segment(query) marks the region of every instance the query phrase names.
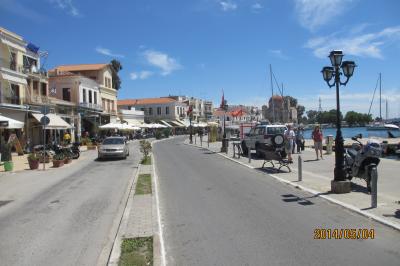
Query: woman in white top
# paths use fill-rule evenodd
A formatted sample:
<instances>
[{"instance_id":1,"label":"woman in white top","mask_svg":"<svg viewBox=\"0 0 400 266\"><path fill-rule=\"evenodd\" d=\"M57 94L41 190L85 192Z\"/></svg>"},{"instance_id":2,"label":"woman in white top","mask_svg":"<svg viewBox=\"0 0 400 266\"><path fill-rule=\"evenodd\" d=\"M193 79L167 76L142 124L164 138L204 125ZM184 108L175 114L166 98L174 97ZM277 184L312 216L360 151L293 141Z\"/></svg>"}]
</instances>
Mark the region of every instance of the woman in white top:
<instances>
[{"instance_id":1,"label":"woman in white top","mask_svg":"<svg viewBox=\"0 0 400 266\"><path fill-rule=\"evenodd\" d=\"M288 160L291 164L293 162L292 157L292 151L294 143L295 135L294 131L292 129L291 125L287 125L287 131L286 129L284 133L285 145L285 150L288 156Z\"/></svg>"}]
</instances>

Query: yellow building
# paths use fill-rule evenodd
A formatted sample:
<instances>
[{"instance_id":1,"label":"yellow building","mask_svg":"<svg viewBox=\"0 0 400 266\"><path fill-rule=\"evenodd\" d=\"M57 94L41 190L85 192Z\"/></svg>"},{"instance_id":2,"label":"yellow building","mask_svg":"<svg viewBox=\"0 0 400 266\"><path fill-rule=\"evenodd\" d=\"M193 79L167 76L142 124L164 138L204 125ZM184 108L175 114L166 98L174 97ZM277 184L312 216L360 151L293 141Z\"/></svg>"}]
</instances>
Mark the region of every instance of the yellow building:
<instances>
[{"instance_id":1,"label":"yellow building","mask_svg":"<svg viewBox=\"0 0 400 266\"><path fill-rule=\"evenodd\" d=\"M112 79L112 72L113 70L110 64L80 64L78 65L64 65L58 66L53 69L49 72L51 76L59 76L63 73L70 73L86 77L94 81L98 84L99 94L99 103L102 107L101 120L101 124L105 124L111 122L115 122L117 118L117 90L113 88Z\"/></svg>"}]
</instances>

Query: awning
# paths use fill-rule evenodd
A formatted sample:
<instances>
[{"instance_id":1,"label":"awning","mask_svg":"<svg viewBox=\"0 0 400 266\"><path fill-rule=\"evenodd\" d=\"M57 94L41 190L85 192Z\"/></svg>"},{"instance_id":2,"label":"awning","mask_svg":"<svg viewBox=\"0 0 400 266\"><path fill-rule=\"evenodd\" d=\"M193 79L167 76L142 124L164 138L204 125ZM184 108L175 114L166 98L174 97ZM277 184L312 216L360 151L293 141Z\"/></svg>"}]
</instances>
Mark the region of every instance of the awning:
<instances>
[{"instance_id":1,"label":"awning","mask_svg":"<svg viewBox=\"0 0 400 266\"><path fill-rule=\"evenodd\" d=\"M2 78L3 79L16 83L27 85L27 80L23 78L16 77L5 73L1 73L0 75Z\"/></svg>"},{"instance_id":2,"label":"awning","mask_svg":"<svg viewBox=\"0 0 400 266\"><path fill-rule=\"evenodd\" d=\"M0 128L13 129L20 129L24 127L24 123L4 116L0 115ZM1 124L4 123L4 125Z\"/></svg>"},{"instance_id":3,"label":"awning","mask_svg":"<svg viewBox=\"0 0 400 266\"><path fill-rule=\"evenodd\" d=\"M170 121L167 121L175 127L184 127L186 126L174 120Z\"/></svg>"},{"instance_id":4,"label":"awning","mask_svg":"<svg viewBox=\"0 0 400 266\"><path fill-rule=\"evenodd\" d=\"M168 127L174 127L172 125L163 120L160 120L161 123Z\"/></svg>"},{"instance_id":5,"label":"awning","mask_svg":"<svg viewBox=\"0 0 400 266\"><path fill-rule=\"evenodd\" d=\"M48 117L50 121L48 125L46 125L46 129L69 129L73 127L65 121L59 116L55 114L47 114L46 116ZM43 114L32 114L32 115L40 124L40 121L43 116Z\"/></svg>"},{"instance_id":6,"label":"awning","mask_svg":"<svg viewBox=\"0 0 400 266\"><path fill-rule=\"evenodd\" d=\"M179 120L175 120L173 121L179 124L183 127L187 127L185 123L183 121Z\"/></svg>"},{"instance_id":7,"label":"awning","mask_svg":"<svg viewBox=\"0 0 400 266\"><path fill-rule=\"evenodd\" d=\"M134 119L123 119L125 118L121 119L126 122L130 125L135 126L139 126L143 123L141 121Z\"/></svg>"}]
</instances>

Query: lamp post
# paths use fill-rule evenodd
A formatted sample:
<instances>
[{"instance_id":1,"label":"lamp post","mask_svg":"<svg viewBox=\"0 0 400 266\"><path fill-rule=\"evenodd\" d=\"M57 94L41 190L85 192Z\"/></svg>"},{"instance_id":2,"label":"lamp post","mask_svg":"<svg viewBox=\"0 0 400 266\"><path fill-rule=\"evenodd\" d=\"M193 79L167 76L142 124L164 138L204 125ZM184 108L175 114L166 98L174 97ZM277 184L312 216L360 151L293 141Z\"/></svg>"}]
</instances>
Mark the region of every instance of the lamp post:
<instances>
[{"instance_id":1,"label":"lamp post","mask_svg":"<svg viewBox=\"0 0 400 266\"><path fill-rule=\"evenodd\" d=\"M189 129L190 127L190 139L189 137L190 144L193 144L193 139L192 134L193 136L192 123L192 119L193 115L192 114L192 110L193 110L191 105L190 105L188 110L187 113L189 116L189 120L190 124Z\"/></svg>"},{"instance_id":2,"label":"lamp post","mask_svg":"<svg viewBox=\"0 0 400 266\"><path fill-rule=\"evenodd\" d=\"M223 131L223 138L222 143L221 152L227 152L228 144L226 136L226 112L228 108L227 101L225 100L223 100L223 104L221 104L221 109L225 110L224 111Z\"/></svg>"},{"instance_id":3,"label":"lamp post","mask_svg":"<svg viewBox=\"0 0 400 266\"><path fill-rule=\"evenodd\" d=\"M335 141L335 157L334 180L331 181L331 188L332 192L337 193L347 193L351 191L351 182L348 180L346 180L346 174L344 168L344 149L343 138L341 129L340 110L340 106L339 89L340 85L346 86L350 78L353 74L354 70L356 66L354 61L342 61L343 56L343 52L339 50L331 51L329 56L332 66L323 67L322 71L323 77L329 87L333 87L336 86L336 123L337 131ZM339 77L343 74L347 78L343 83ZM332 85L330 82L334 77Z\"/></svg>"}]
</instances>

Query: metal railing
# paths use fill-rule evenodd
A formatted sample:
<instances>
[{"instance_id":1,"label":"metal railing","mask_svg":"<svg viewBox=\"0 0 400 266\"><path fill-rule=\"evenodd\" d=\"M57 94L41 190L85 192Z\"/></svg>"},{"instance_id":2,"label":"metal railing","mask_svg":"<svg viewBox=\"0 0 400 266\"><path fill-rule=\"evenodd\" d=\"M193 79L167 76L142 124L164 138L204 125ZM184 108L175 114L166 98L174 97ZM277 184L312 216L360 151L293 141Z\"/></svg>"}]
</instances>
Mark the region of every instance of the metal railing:
<instances>
[{"instance_id":1,"label":"metal railing","mask_svg":"<svg viewBox=\"0 0 400 266\"><path fill-rule=\"evenodd\" d=\"M92 109L101 110L103 109L101 105L92 103L79 103L80 108L81 107L88 108Z\"/></svg>"}]
</instances>

